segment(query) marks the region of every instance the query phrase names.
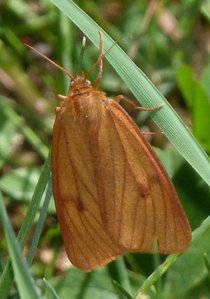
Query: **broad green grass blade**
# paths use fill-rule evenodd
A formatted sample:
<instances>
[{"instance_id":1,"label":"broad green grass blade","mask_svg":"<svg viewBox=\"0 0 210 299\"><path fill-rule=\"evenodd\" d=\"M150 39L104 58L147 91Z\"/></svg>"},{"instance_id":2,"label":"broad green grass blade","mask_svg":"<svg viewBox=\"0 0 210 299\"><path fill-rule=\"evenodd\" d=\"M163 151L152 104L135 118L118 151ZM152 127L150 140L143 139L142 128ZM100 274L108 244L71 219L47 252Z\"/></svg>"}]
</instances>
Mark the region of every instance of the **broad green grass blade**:
<instances>
[{"instance_id":1,"label":"broad green grass blade","mask_svg":"<svg viewBox=\"0 0 210 299\"><path fill-rule=\"evenodd\" d=\"M49 154L44 166L40 177L35 190L31 201L25 218L22 226L18 235L18 240L20 244L21 247L23 247L26 241L34 221L34 219L39 208L39 205L47 183L49 179L50 175L50 159L51 155ZM6 299L8 296L12 283L13 279L13 275L11 270L11 266L10 262L8 262L4 269L4 270L0 278L0 298L2 299Z\"/></svg>"},{"instance_id":2,"label":"broad green grass blade","mask_svg":"<svg viewBox=\"0 0 210 299\"><path fill-rule=\"evenodd\" d=\"M106 55L106 58L115 69L141 104L147 107L155 107L164 102L164 107L158 111L151 113L152 118L162 130L171 142L189 163L200 175L209 186L210 184L210 162L208 157L180 118L157 89L145 75L130 59L116 43L113 47L114 42L99 26L71 0L51 0L55 5L75 23L94 44L98 47L99 45L99 30L104 32L104 39L105 51L113 46Z\"/></svg>"},{"instance_id":3,"label":"broad green grass blade","mask_svg":"<svg viewBox=\"0 0 210 299\"><path fill-rule=\"evenodd\" d=\"M19 293L21 299L26 299L30 298L33 299L39 299L41 298L35 283L31 275L26 262L22 255L21 249L19 244L13 231L9 220L4 206L2 197L0 192L0 216L3 226L4 231L6 238L9 251L9 254L12 262L12 266L14 273L16 283Z\"/></svg>"}]
</instances>

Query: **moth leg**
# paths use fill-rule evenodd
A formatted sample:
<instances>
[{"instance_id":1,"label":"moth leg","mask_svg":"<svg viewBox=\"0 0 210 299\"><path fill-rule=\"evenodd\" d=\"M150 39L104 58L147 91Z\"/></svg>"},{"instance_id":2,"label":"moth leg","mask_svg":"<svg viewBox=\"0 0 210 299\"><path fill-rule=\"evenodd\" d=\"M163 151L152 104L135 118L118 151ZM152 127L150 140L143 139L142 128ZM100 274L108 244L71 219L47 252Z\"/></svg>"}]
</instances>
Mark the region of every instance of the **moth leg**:
<instances>
[{"instance_id":1,"label":"moth leg","mask_svg":"<svg viewBox=\"0 0 210 299\"><path fill-rule=\"evenodd\" d=\"M104 45L103 38L103 34L100 30L99 34L100 36L100 41L99 54L97 62L99 68L99 72L97 78L95 82L95 87L97 88L102 78L103 68L103 51Z\"/></svg>"},{"instance_id":2,"label":"moth leg","mask_svg":"<svg viewBox=\"0 0 210 299\"><path fill-rule=\"evenodd\" d=\"M58 98L61 100L66 100L68 97L64 95L58 94Z\"/></svg>"},{"instance_id":3,"label":"moth leg","mask_svg":"<svg viewBox=\"0 0 210 299\"><path fill-rule=\"evenodd\" d=\"M157 106L151 107L143 107L139 106L135 107L135 109L143 111L157 111L163 108L164 104L164 103L161 104Z\"/></svg>"},{"instance_id":4,"label":"moth leg","mask_svg":"<svg viewBox=\"0 0 210 299\"><path fill-rule=\"evenodd\" d=\"M142 135L147 136L152 136L158 134L163 134L163 131L149 132L151 131L141 131Z\"/></svg>"},{"instance_id":5,"label":"moth leg","mask_svg":"<svg viewBox=\"0 0 210 299\"><path fill-rule=\"evenodd\" d=\"M135 108L136 106L133 102L133 101L123 95L119 95L114 98L114 99L119 105L120 103L120 102L124 100L125 101L130 104Z\"/></svg>"},{"instance_id":6,"label":"moth leg","mask_svg":"<svg viewBox=\"0 0 210 299\"><path fill-rule=\"evenodd\" d=\"M119 95L117 96L113 99L119 103L123 100L130 104L135 108L133 109L144 111L151 111L160 110L164 105L164 103L161 104L157 106L153 107L146 107L138 106L134 103L133 102L133 101L123 95Z\"/></svg>"},{"instance_id":7,"label":"moth leg","mask_svg":"<svg viewBox=\"0 0 210 299\"><path fill-rule=\"evenodd\" d=\"M118 103L119 103L123 100L130 104L135 110L147 111L151 111L158 110L162 108L164 104L162 104L156 107L142 107L138 106L131 100L123 95L119 95L114 98L114 100ZM162 131L152 132L141 131L142 135L146 136L150 136L158 134L162 134L163 133Z\"/></svg>"},{"instance_id":8,"label":"moth leg","mask_svg":"<svg viewBox=\"0 0 210 299\"><path fill-rule=\"evenodd\" d=\"M103 55L104 57L103 51L104 45L103 38L103 34L100 30L99 33L100 42L99 47L99 55L97 60L96 63L94 63L88 71L86 75L87 78L91 72L92 71L94 67L98 65L99 69L99 71L98 75L94 84L94 87L97 89L100 82L102 78L103 68Z\"/></svg>"}]
</instances>

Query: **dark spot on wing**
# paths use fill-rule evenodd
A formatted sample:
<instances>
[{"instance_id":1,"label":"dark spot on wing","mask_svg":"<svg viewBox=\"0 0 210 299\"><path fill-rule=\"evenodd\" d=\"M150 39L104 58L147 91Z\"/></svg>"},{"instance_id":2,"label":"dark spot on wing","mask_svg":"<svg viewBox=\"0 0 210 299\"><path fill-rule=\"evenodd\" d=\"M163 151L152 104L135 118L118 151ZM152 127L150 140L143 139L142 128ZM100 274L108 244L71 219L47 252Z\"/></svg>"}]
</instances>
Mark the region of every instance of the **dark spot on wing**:
<instances>
[{"instance_id":1,"label":"dark spot on wing","mask_svg":"<svg viewBox=\"0 0 210 299\"><path fill-rule=\"evenodd\" d=\"M85 209L85 207L83 203L80 198L77 198L76 201L76 205L79 212L83 212Z\"/></svg>"},{"instance_id":2,"label":"dark spot on wing","mask_svg":"<svg viewBox=\"0 0 210 299\"><path fill-rule=\"evenodd\" d=\"M142 184L140 184L140 191L141 197L145 198L145 197L149 196L150 192L150 190L149 186L146 186Z\"/></svg>"}]
</instances>

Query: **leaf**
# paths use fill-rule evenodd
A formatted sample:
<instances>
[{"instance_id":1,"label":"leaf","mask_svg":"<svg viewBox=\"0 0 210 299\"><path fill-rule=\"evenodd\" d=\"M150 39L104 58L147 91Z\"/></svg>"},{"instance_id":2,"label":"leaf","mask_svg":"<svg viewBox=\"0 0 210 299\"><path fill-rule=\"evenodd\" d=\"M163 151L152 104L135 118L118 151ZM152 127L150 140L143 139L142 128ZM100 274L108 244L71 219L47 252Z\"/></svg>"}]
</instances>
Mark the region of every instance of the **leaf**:
<instances>
[{"instance_id":1,"label":"leaf","mask_svg":"<svg viewBox=\"0 0 210 299\"><path fill-rule=\"evenodd\" d=\"M61 299L76 299L80 298L85 299L91 299L95 298L100 299L119 299L119 295L117 293L107 272L107 269L102 269L89 273L85 273L78 270L79 269L72 268L67 272L65 276L61 278L55 283L54 282L54 287Z\"/></svg>"},{"instance_id":2,"label":"leaf","mask_svg":"<svg viewBox=\"0 0 210 299\"><path fill-rule=\"evenodd\" d=\"M201 283L208 275L208 271L205 265L204 260L203 253L210 255L210 245L209 241L210 229L210 217L208 217L202 224L199 228L194 231L193 235L193 239L191 247L184 253L180 256L176 263L172 266L168 272L165 284L165 298L169 298L174 299L183 298L191 290Z\"/></svg>"},{"instance_id":3,"label":"leaf","mask_svg":"<svg viewBox=\"0 0 210 299\"><path fill-rule=\"evenodd\" d=\"M0 120L1 118L0 127L0 133L1 131L0 140L0 145L1 143L0 150L0 168L2 167L10 155L12 148L11 143L12 145L12 139L14 136L16 131L14 123L12 123L7 115L6 110L7 112L7 108L1 97L0 104Z\"/></svg>"},{"instance_id":4,"label":"leaf","mask_svg":"<svg viewBox=\"0 0 210 299\"><path fill-rule=\"evenodd\" d=\"M3 176L0 180L0 186L1 190L16 200L27 200L27 201L32 197L34 190L34 189L39 178L40 172L40 168L36 167L23 167L14 170ZM12 188L10 187L13 186Z\"/></svg>"},{"instance_id":5,"label":"leaf","mask_svg":"<svg viewBox=\"0 0 210 299\"><path fill-rule=\"evenodd\" d=\"M12 265L18 290L19 290L20 298L23 299L29 299L27 298L35 299L39 299L41 298L35 283L31 275L26 262L23 256L18 242L13 231L4 207L2 197L0 193L0 218L2 222L4 230L4 231L7 241L10 257L11 257Z\"/></svg>"},{"instance_id":6,"label":"leaf","mask_svg":"<svg viewBox=\"0 0 210 299\"><path fill-rule=\"evenodd\" d=\"M20 230L18 234L18 241L20 242L20 246L23 247L27 240L29 233L31 229L37 212L39 208L40 202L42 198L45 188L50 176L50 170L49 166L50 160L51 155L49 154L44 166L38 182L35 189L31 200L29 206L26 216ZM13 277L11 266L10 262L8 262L5 267L3 272L0 278L0 297L1 299L5 299L7 298L12 285Z\"/></svg>"},{"instance_id":7,"label":"leaf","mask_svg":"<svg viewBox=\"0 0 210 299\"><path fill-rule=\"evenodd\" d=\"M210 117L209 119L210 111L210 99L205 87L206 86L194 78L194 74L192 68L188 66L184 66L177 71L177 77L179 86L188 105L192 113L192 130L196 137L207 151L210 150L210 146L209 131L206 129L210 127ZM205 83L207 74L207 72L203 79Z\"/></svg>"}]
</instances>

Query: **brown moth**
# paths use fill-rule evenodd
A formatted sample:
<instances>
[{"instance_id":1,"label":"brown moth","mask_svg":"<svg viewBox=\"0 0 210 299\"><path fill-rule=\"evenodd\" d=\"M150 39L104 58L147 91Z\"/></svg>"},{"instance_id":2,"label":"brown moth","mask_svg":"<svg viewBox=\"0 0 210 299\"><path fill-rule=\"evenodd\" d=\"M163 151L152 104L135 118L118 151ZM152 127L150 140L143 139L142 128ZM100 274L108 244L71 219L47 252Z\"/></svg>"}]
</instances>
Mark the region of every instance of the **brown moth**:
<instances>
[{"instance_id":1,"label":"brown moth","mask_svg":"<svg viewBox=\"0 0 210 299\"><path fill-rule=\"evenodd\" d=\"M139 252L150 253L154 252L154 244L158 244L158 252L167 254L182 252L188 248L191 240L191 230L187 219L174 188L167 174L150 145L145 139L137 126L131 118L115 99L107 98L106 94L97 88L102 76L103 60L103 42L102 33L100 33L100 51L98 60L99 70L99 75L93 86L84 74L73 76L61 67L56 65L71 77L72 83L67 96L60 96L62 102L56 111L56 117L53 132L52 161L53 185L55 202L66 252L72 264L84 271L91 271L110 262L120 255L127 252Z\"/></svg>"}]
</instances>

